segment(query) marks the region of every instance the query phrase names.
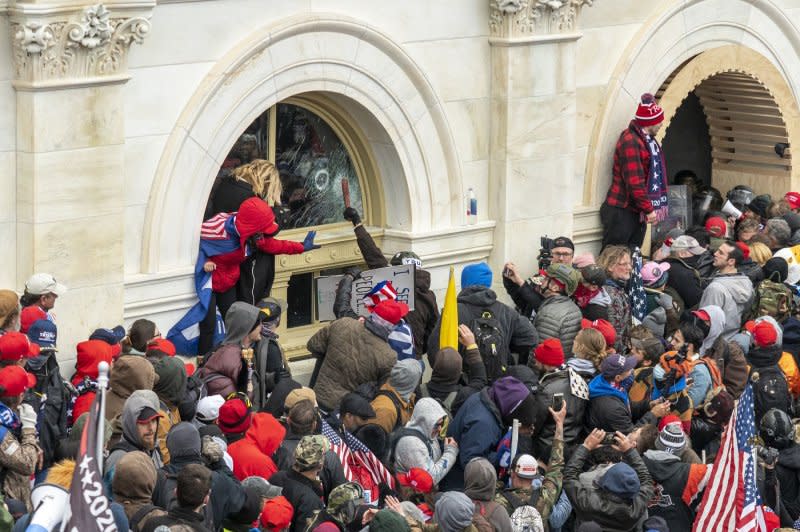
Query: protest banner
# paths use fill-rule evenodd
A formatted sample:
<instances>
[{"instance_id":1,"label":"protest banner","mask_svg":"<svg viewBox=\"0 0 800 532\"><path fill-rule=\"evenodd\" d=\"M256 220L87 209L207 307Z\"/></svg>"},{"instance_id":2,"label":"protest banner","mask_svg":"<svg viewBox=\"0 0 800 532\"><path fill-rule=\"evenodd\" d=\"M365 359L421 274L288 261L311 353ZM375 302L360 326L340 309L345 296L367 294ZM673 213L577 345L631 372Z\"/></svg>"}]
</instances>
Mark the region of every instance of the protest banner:
<instances>
[{"instance_id":1,"label":"protest banner","mask_svg":"<svg viewBox=\"0 0 800 532\"><path fill-rule=\"evenodd\" d=\"M407 304L412 311L414 307L414 290L415 268L414 264L409 264L364 271L354 281L352 286L351 305L354 311L361 316L367 316L370 312L366 309L363 299L377 284L383 281L391 282L397 294L397 300ZM343 275L323 276L316 279L317 316L319 321L331 321L336 319L333 310L333 306L337 287Z\"/></svg>"}]
</instances>

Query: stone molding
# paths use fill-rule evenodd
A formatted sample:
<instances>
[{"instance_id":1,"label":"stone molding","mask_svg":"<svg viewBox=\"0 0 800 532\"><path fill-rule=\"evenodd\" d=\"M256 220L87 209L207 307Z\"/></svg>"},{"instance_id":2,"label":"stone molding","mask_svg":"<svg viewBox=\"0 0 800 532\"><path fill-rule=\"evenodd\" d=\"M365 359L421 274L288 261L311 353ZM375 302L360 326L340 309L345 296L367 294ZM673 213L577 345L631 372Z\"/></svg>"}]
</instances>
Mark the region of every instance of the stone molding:
<instances>
[{"instance_id":1,"label":"stone molding","mask_svg":"<svg viewBox=\"0 0 800 532\"><path fill-rule=\"evenodd\" d=\"M548 36L561 36L568 35L578 39L578 20L582 7L586 5L591 6L594 0L490 0L490 15L489 19L490 33L490 41L499 43L549 41Z\"/></svg>"},{"instance_id":2,"label":"stone molding","mask_svg":"<svg viewBox=\"0 0 800 532\"><path fill-rule=\"evenodd\" d=\"M150 30L150 16L153 6L146 4L133 9L128 8L117 11L102 4L96 4L70 10L47 11L43 10L31 11L12 9L10 14L15 83L16 88L27 88L80 85L86 84L88 79L98 82L127 79L127 57L132 43L141 44Z\"/></svg>"}]
</instances>

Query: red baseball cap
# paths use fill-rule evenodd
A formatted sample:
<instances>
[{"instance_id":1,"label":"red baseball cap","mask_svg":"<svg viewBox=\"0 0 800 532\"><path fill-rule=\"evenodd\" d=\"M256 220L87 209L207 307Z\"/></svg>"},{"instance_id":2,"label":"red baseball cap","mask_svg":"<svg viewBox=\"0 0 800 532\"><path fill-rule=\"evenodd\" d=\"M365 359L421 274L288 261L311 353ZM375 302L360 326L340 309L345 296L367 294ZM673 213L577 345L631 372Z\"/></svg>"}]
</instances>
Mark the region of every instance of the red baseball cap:
<instances>
[{"instance_id":1,"label":"red baseball cap","mask_svg":"<svg viewBox=\"0 0 800 532\"><path fill-rule=\"evenodd\" d=\"M164 338L159 337L151 340L147 345L147 350L158 350L163 352L170 356L175 356L176 352L176 348L172 342Z\"/></svg>"},{"instance_id":2,"label":"red baseball cap","mask_svg":"<svg viewBox=\"0 0 800 532\"><path fill-rule=\"evenodd\" d=\"M690 312L694 315L704 321L708 322L712 321L711 320L710 316L707 311L700 309L702 310L697 310Z\"/></svg>"},{"instance_id":3,"label":"red baseball cap","mask_svg":"<svg viewBox=\"0 0 800 532\"><path fill-rule=\"evenodd\" d=\"M26 335L16 331L12 331L0 336L0 360L7 361L18 361L24 358L33 358L39 355L40 349L38 345L31 342Z\"/></svg>"},{"instance_id":4,"label":"red baseball cap","mask_svg":"<svg viewBox=\"0 0 800 532\"><path fill-rule=\"evenodd\" d=\"M229 399L220 407L218 416L217 423L224 434L231 434L244 433L250 427L252 419L252 413L245 401L238 397Z\"/></svg>"},{"instance_id":5,"label":"red baseball cap","mask_svg":"<svg viewBox=\"0 0 800 532\"><path fill-rule=\"evenodd\" d=\"M711 217L706 221L705 226L706 231L713 237L718 238L723 238L726 236L728 229L727 224L723 218L714 216L716 217Z\"/></svg>"},{"instance_id":6,"label":"red baseball cap","mask_svg":"<svg viewBox=\"0 0 800 532\"><path fill-rule=\"evenodd\" d=\"M800 209L800 192L787 192L784 197L784 199L790 206L793 210Z\"/></svg>"},{"instance_id":7,"label":"red baseball cap","mask_svg":"<svg viewBox=\"0 0 800 532\"><path fill-rule=\"evenodd\" d=\"M592 328L599 331L603 336L606 342L607 347L613 347L616 340L616 332L613 326L609 321L602 319L591 321L583 318L581 324L582 329Z\"/></svg>"},{"instance_id":8,"label":"red baseball cap","mask_svg":"<svg viewBox=\"0 0 800 532\"><path fill-rule=\"evenodd\" d=\"M284 530L291 524L294 514L294 510L292 505L287 498L281 495L267 500L264 504L260 517L260 523L263 528L271 532L278 532Z\"/></svg>"},{"instance_id":9,"label":"red baseball cap","mask_svg":"<svg viewBox=\"0 0 800 532\"><path fill-rule=\"evenodd\" d=\"M767 320L752 321L752 320L745 323L744 328L751 333L753 339L756 344L761 347L768 347L777 343L779 338L779 333L773 325Z\"/></svg>"},{"instance_id":10,"label":"red baseball cap","mask_svg":"<svg viewBox=\"0 0 800 532\"><path fill-rule=\"evenodd\" d=\"M31 305L22 309L20 317L20 321L21 325L20 330L21 333L27 333L33 323L41 319L47 319L47 313L37 305Z\"/></svg>"},{"instance_id":11,"label":"red baseball cap","mask_svg":"<svg viewBox=\"0 0 800 532\"><path fill-rule=\"evenodd\" d=\"M11 397L19 395L36 384L36 378L21 367L16 365L11 365L0 369L0 395Z\"/></svg>"},{"instance_id":12,"label":"red baseball cap","mask_svg":"<svg viewBox=\"0 0 800 532\"><path fill-rule=\"evenodd\" d=\"M419 468L412 468L406 473L401 473L397 475L398 482L403 486L411 487L417 491L424 493L430 493L433 488L433 480L430 474L426 470Z\"/></svg>"}]
</instances>

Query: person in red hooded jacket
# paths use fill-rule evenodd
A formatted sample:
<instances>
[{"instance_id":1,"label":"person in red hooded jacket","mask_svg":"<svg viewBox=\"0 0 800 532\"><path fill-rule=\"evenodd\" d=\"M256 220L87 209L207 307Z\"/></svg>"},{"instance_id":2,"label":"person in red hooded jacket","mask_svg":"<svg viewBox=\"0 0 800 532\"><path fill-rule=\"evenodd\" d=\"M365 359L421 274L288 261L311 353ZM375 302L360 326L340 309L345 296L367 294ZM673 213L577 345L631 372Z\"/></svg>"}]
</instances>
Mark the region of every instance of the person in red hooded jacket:
<instances>
[{"instance_id":1,"label":"person in red hooded jacket","mask_svg":"<svg viewBox=\"0 0 800 532\"><path fill-rule=\"evenodd\" d=\"M252 422L244 438L230 445L227 450L234 462L233 475L241 481L250 476L257 476L268 479L279 470L273 459L273 455L280 446L286 434L286 428L269 413L254 413L252 417Z\"/></svg>"},{"instance_id":2,"label":"person in red hooded jacket","mask_svg":"<svg viewBox=\"0 0 800 532\"><path fill-rule=\"evenodd\" d=\"M238 233L238 246L234 250L215 254L207 252L208 258L203 265L204 271L211 274L212 297L206 317L200 322L200 331L198 354L203 355L209 352L213 345L217 307L224 320L227 311L237 298L236 285L240 275L240 265L256 249L269 255L298 254L321 247L313 243L317 232L310 230L302 243L282 240L275 238L280 228L275 221L275 215L267 203L260 198L254 197L244 201L236 213L221 213L203 223L200 240L221 242L228 241ZM201 252L204 247L201 241Z\"/></svg>"},{"instance_id":3,"label":"person in red hooded jacket","mask_svg":"<svg viewBox=\"0 0 800 532\"><path fill-rule=\"evenodd\" d=\"M104 361L111 366L113 357L113 348L106 341L94 339L81 342L77 344L76 371L70 380L78 393L73 398L67 413L70 428L82 413L88 412L96 394L99 363Z\"/></svg>"}]
</instances>

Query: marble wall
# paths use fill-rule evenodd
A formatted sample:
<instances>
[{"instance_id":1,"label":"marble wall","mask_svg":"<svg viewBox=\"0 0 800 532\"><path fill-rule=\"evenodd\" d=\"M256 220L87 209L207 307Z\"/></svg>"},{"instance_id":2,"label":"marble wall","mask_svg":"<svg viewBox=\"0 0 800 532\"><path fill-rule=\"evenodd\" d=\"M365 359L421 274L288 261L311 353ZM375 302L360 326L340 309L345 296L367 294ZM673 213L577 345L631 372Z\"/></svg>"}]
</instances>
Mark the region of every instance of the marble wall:
<instances>
[{"instance_id":1,"label":"marble wall","mask_svg":"<svg viewBox=\"0 0 800 532\"><path fill-rule=\"evenodd\" d=\"M434 2L365 2L361 0L273 0L265 10L263 0L148 0L106 3L110 10L136 7L150 22L150 31L129 50L124 80L98 89L55 90L15 91L13 22L51 8L69 18L68 1L0 1L0 242L17 254L0 272L0 285L18 288L33 269L47 266L64 283L80 289L62 303L80 320L67 320L62 332L63 360L69 361L74 343L93 328L123 318L154 317L163 331L192 301L191 276L203 206L217 167L241 130L267 107L294 94L319 91L341 100L371 141L383 188L392 199L386 202L384 245L388 251L413 247L432 268L435 289L444 289L448 267L486 258L496 267L510 259L532 272L540 234L573 234L580 249L594 249L598 236L597 209L607 186L614 140L632 115L639 93L656 90L671 72L692 55L724 44L739 43L768 58L796 95L800 83L799 44L800 5L796 1L670 0L652 3L630 0L594 0L568 28L534 29L524 36L492 34L488 0L438 0ZM465 226L465 192L473 187L479 200L478 225ZM46 223L58 230L56 259L42 258L41 249L51 237ZM28 135L49 148L27 152ZM71 139L91 136L79 152ZM320 242L340 237L320 233Z\"/></svg>"}]
</instances>

